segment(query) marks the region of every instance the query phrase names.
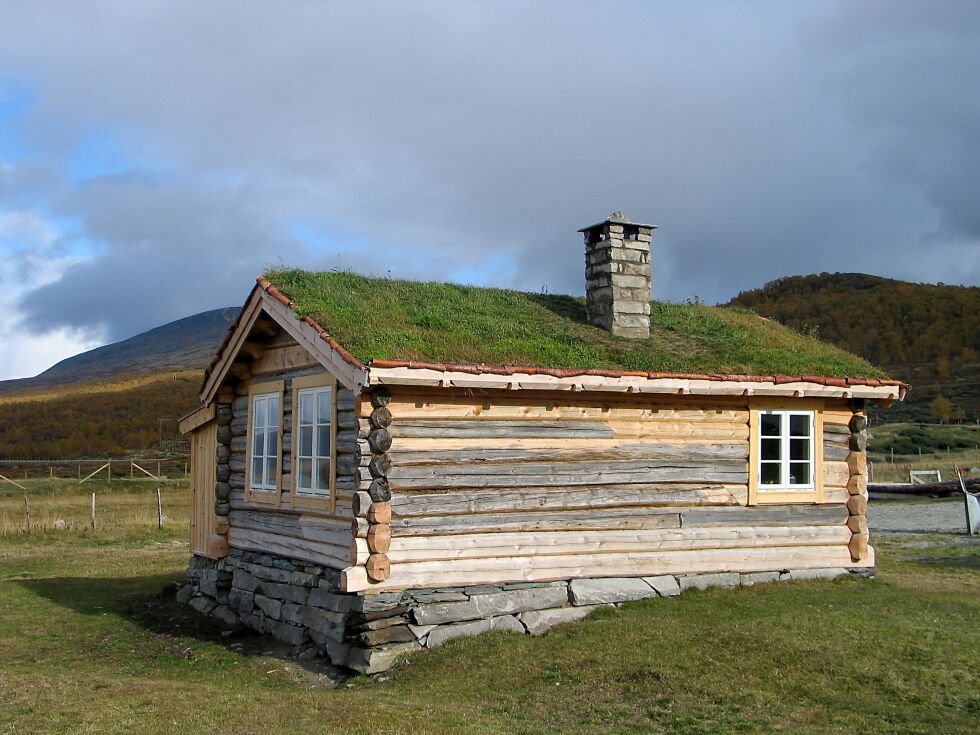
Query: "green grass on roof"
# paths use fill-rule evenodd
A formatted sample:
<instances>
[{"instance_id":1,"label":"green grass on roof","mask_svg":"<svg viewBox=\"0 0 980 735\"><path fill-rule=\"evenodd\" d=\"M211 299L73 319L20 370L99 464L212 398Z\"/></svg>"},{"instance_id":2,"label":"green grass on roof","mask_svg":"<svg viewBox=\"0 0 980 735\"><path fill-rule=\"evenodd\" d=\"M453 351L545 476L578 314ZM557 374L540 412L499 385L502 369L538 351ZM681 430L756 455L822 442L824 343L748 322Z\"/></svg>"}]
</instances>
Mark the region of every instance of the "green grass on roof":
<instances>
[{"instance_id":1,"label":"green grass on roof","mask_svg":"<svg viewBox=\"0 0 980 735\"><path fill-rule=\"evenodd\" d=\"M295 302L298 315L312 317L363 363L378 359L590 369L637 370L672 372L884 377L881 372L861 358L742 309L652 302L651 337L643 341L617 337L586 322L585 301L580 297L544 295L492 288L373 278L347 272L313 272L292 269L271 271L264 276Z\"/></svg>"}]
</instances>

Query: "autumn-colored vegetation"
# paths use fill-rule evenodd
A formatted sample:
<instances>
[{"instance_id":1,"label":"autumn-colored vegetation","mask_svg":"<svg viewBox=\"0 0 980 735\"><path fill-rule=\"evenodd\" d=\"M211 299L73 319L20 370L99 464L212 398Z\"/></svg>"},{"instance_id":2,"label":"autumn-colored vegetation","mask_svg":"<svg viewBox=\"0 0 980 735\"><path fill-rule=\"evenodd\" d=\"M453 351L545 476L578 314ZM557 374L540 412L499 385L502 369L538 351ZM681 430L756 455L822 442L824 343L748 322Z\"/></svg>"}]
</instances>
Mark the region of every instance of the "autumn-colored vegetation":
<instances>
[{"instance_id":1,"label":"autumn-colored vegetation","mask_svg":"<svg viewBox=\"0 0 980 735\"><path fill-rule=\"evenodd\" d=\"M743 292L731 302L861 355L890 374L913 384L913 390L903 404L897 404L881 418L896 421L971 421L980 418L980 288L934 284L917 284L861 274L825 274L789 277L772 281L759 289ZM934 403L940 394L944 400Z\"/></svg>"},{"instance_id":2,"label":"autumn-colored vegetation","mask_svg":"<svg viewBox=\"0 0 980 735\"><path fill-rule=\"evenodd\" d=\"M24 394L3 396L0 406L0 459L65 458L100 456L116 456L157 445L161 440L176 439L176 420L197 405L197 393L202 378L199 370L119 377L111 382L85 383L47 388Z\"/></svg>"}]
</instances>

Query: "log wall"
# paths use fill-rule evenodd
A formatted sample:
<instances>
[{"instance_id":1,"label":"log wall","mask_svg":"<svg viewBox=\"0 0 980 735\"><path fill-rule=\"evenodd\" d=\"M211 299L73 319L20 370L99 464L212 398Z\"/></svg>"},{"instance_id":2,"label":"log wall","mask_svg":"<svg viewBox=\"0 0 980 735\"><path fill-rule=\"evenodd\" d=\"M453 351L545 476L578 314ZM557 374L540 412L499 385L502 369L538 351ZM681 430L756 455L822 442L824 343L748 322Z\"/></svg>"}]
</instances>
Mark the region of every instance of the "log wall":
<instances>
[{"instance_id":1,"label":"log wall","mask_svg":"<svg viewBox=\"0 0 980 735\"><path fill-rule=\"evenodd\" d=\"M343 578L347 591L551 580L567 578L728 571L750 572L793 568L868 565L868 556L854 558L850 550L855 532L849 502L855 454L851 422L855 411L843 401L827 402L823 415L826 429L816 445L823 448L823 503L745 507L748 501L749 398L659 397L629 396L598 400L588 395L481 394L404 388L385 398L387 450L361 455L362 471L382 457L390 500L390 541L385 555L391 570L381 583L360 569L347 570ZM361 403L360 438L374 444L378 401Z\"/></svg>"}]
</instances>

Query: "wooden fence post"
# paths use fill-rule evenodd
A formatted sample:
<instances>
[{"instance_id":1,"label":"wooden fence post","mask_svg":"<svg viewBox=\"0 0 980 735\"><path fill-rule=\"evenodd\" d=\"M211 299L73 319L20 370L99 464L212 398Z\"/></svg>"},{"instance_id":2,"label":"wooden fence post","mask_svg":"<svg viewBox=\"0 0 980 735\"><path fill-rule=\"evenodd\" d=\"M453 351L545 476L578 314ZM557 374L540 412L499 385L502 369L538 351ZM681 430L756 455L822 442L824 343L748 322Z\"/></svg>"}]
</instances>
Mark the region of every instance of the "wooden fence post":
<instances>
[{"instance_id":1,"label":"wooden fence post","mask_svg":"<svg viewBox=\"0 0 980 735\"><path fill-rule=\"evenodd\" d=\"M26 494L23 496L24 500L26 523L26 532L31 533L32 529L32 525L30 509L28 496Z\"/></svg>"},{"instance_id":2,"label":"wooden fence post","mask_svg":"<svg viewBox=\"0 0 980 735\"><path fill-rule=\"evenodd\" d=\"M162 506L161 489L158 487L156 491L157 509L158 529L163 529L163 517Z\"/></svg>"},{"instance_id":3,"label":"wooden fence post","mask_svg":"<svg viewBox=\"0 0 980 735\"><path fill-rule=\"evenodd\" d=\"M94 491L91 495L91 527L93 531L96 529L96 494Z\"/></svg>"}]
</instances>

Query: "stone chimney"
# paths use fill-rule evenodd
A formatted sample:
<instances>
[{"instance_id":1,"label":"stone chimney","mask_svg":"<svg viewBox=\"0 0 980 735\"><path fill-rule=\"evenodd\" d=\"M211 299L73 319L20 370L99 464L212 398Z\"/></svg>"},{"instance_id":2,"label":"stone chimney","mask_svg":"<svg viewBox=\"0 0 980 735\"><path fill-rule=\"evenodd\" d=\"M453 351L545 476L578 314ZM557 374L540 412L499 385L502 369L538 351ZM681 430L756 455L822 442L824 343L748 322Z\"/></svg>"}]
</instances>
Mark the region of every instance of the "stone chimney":
<instances>
[{"instance_id":1,"label":"stone chimney","mask_svg":"<svg viewBox=\"0 0 980 735\"><path fill-rule=\"evenodd\" d=\"M653 225L633 223L620 211L615 211L604 221L580 230L584 235L586 251L586 304L588 321L609 331L616 336L640 339L648 338L650 333L651 270L650 253Z\"/></svg>"}]
</instances>

